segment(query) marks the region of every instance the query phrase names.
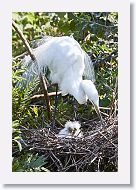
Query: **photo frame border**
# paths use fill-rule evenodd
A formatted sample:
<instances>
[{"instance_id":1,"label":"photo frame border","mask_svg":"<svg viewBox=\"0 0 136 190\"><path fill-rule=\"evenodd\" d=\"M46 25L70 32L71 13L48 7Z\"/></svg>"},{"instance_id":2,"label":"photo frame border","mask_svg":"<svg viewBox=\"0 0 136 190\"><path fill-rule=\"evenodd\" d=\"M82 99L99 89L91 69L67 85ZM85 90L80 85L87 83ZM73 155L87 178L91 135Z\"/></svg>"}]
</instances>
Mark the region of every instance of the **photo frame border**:
<instances>
[{"instance_id":1,"label":"photo frame border","mask_svg":"<svg viewBox=\"0 0 136 190\"><path fill-rule=\"evenodd\" d=\"M92 0L89 1L85 0L81 0L77 3L70 0L68 2L63 0L59 0L55 2L51 0L46 2L44 6L43 1L39 0L37 3L32 1L28 1L26 7L26 2L20 2L16 1L6 4L6 2L1 4L3 5L0 7L1 17L1 26L2 28L0 38L0 46L1 68L0 72L1 82L0 86L1 92L1 103L2 107L1 114L0 144L1 155L0 162L0 167L2 172L0 172L0 181L5 184L130 184L130 5L129 1L123 1L101 0L101 2L96 1ZM118 150L118 172L65 172L67 173L61 172L12 172L12 103L12 12L21 12L19 11L26 12L36 11L39 12L106 12L118 12L118 56L118 84L119 90L118 101L119 106L118 143L119 141Z\"/></svg>"}]
</instances>

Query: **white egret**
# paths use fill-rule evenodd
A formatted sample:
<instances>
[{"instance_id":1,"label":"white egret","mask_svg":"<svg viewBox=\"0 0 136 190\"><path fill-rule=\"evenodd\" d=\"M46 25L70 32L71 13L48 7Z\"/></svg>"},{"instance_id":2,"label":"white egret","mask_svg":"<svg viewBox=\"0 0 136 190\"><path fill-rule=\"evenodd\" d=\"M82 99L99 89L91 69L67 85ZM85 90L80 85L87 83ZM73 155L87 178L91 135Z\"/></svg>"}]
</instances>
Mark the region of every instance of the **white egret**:
<instances>
[{"instance_id":1,"label":"white egret","mask_svg":"<svg viewBox=\"0 0 136 190\"><path fill-rule=\"evenodd\" d=\"M64 127L64 129L60 130L59 134L56 136L63 138L67 138L78 137L82 137L82 133L80 129L81 126L79 122L77 121L71 122L73 121L67 121Z\"/></svg>"},{"instance_id":2,"label":"white egret","mask_svg":"<svg viewBox=\"0 0 136 190\"><path fill-rule=\"evenodd\" d=\"M62 92L62 95L66 95L68 94L73 95L76 100L77 100L79 104L83 104L87 102L88 98L91 101L95 108L97 113L101 120L101 115L99 109L99 97L98 92L93 82L94 82L95 79L94 74L94 70L93 65L90 58L87 54L81 47L80 45L74 38L66 36L61 36L63 37L53 37L47 38L43 44L33 50L38 63L38 69L37 66L32 61L29 55L25 59L25 64L27 68L27 70L24 74L24 75L28 82L31 80L34 75L38 75L38 71L43 72L45 68L49 67L48 68L50 71L50 78L52 82L53 83L57 83L59 87L59 88ZM83 76L87 79L89 80L83 80Z\"/></svg>"}]
</instances>

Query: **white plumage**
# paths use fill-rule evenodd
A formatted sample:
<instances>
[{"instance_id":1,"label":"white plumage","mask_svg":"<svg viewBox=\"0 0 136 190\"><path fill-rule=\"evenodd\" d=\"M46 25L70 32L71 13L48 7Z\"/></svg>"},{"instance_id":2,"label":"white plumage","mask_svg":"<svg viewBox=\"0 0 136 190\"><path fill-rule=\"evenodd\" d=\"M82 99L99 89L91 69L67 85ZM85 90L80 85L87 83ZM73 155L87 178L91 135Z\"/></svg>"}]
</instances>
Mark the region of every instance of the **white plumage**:
<instances>
[{"instance_id":1,"label":"white plumage","mask_svg":"<svg viewBox=\"0 0 136 190\"><path fill-rule=\"evenodd\" d=\"M61 130L57 136L63 138L67 138L78 137L82 137L82 133L80 129L81 126L79 122L77 121L71 122L73 121L67 121L64 127L65 128Z\"/></svg>"},{"instance_id":2,"label":"white plumage","mask_svg":"<svg viewBox=\"0 0 136 190\"><path fill-rule=\"evenodd\" d=\"M62 95L70 94L73 95L78 102L79 104L83 104L87 102L88 98L98 109L99 105L99 98L98 93L95 86L93 82L95 77L94 78L94 73L93 66L91 60L84 50L80 47L80 45L76 40L72 38L67 36L62 36L64 37L52 37L46 40L46 42L41 45L34 50L34 54L35 54L38 64L38 69L34 62L33 64L29 55L25 58L25 62L28 70L24 73L24 75L28 82L32 79L32 76L37 74L38 76L38 71L42 72L46 67L48 67L50 71L50 78L52 82L53 83L57 83L59 87L59 88L62 92ZM83 80L83 76L85 76L85 77L90 80Z\"/></svg>"},{"instance_id":3,"label":"white plumage","mask_svg":"<svg viewBox=\"0 0 136 190\"><path fill-rule=\"evenodd\" d=\"M87 102L88 98L94 106L96 111L100 118L102 123L102 118L99 109L99 96L96 88L93 82L95 81L93 65L90 58L87 54L81 47L79 43L73 38L66 36L60 37L48 37L44 39L42 44L41 44L36 48L34 49L34 53L38 63L38 67L31 59L29 55L25 57L25 62L26 72L24 72L23 77L26 78L28 83L36 76L38 76L39 72L44 72L47 67L50 72L50 78L52 82L58 84L59 88L62 92L62 95L66 95L68 94L73 95L79 104L83 104ZM84 77L89 80L83 80L83 76Z\"/></svg>"}]
</instances>

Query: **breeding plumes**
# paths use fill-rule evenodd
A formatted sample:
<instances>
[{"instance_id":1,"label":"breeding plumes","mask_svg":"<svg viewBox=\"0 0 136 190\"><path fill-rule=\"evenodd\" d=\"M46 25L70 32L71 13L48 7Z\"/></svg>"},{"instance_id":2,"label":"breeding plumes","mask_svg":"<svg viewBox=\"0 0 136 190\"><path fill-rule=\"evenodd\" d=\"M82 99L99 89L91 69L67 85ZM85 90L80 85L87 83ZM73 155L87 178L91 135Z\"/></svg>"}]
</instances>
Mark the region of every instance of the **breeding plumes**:
<instances>
[{"instance_id":1,"label":"breeding plumes","mask_svg":"<svg viewBox=\"0 0 136 190\"><path fill-rule=\"evenodd\" d=\"M38 63L38 68L35 63L33 63L29 55L25 59L25 66L27 69L23 76L27 79L27 82L30 82L33 78L34 76L38 75L39 71L44 73L45 69L48 68L50 72L50 79L53 83L57 83L61 91L63 96L68 94L73 95L76 100L77 100L79 104L83 104L87 102L88 98L90 100L95 107L96 111L100 118L101 118L100 112L99 109L99 98L97 90L94 84L95 77L94 76L94 72L93 65L90 58L87 54L81 47L80 45L74 38L66 36L62 36L64 37L51 37L46 39L45 42L38 47L34 49L34 54L36 58ZM87 79L88 80L84 80L83 78Z\"/></svg>"},{"instance_id":2,"label":"breeding plumes","mask_svg":"<svg viewBox=\"0 0 136 190\"><path fill-rule=\"evenodd\" d=\"M73 121L67 121L64 127L65 128L61 130L57 136L61 138L67 138L78 137L82 137L82 133L80 129L81 126L79 122L77 121L71 122Z\"/></svg>"}]
</instances>

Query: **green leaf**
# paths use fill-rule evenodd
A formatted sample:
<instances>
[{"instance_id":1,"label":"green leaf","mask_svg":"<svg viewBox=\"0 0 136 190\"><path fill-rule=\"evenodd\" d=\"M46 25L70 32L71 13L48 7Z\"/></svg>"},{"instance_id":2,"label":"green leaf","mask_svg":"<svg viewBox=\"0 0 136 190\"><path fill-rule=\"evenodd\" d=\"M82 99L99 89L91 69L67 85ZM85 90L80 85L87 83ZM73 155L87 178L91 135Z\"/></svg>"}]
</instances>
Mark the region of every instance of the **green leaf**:
<instances>
[{"instance_id":1,"label":"green leaf","mask_svg":"<svg viewBox=\"0 0 136 190\"><path fill-rule=\"evenodd\" d=\"M13 11L12 16L13 20L16 21L14 20L19 20L20 17L18 13L14 12Z\"/></svg>"},{"instance_id":2,"label":"green leaf","mask_svg":"<svg viewBox=\"0 0 136 190\"><path fill-rule=\"evenodd\" d=\"M26 23L25 29L29 29L33 28L33 25L28 23L27 25Z\"/></svg>"},{"instance_id":3,"label":"green leaf","mask_svg":"<svg viewBox=\"0 0 136 190\"><path fill-rule=\"evenodd\" d=\"M35 19L35 17L34 13L28 13L27 16L28 22L32 23L32 25Z\"/></svg>"},{"instance_id":4,"label":"green leaf","mask_svg":"<svg viewBox=\"0 0 136 190\"><path fill-rule=\"evenodd\" d=\"M18 137L14 138L13 141L17 143L19 148L20 153L22 149L22 147L21 143L17 140L15 140L20 138Z\"/></svg>"},{"instance_id":5,"label":"green leaf","mask_svg":"<svg viewBox=\"0 0 136 190\"><path fill-rule=\"evenodd\" d=\"M17 128L20 126L19 121L17 120L13 121L12 122L12 127L16 129Z\"/></svg>"},{"instance_id":6,"label":"green leaf","mask_svg":"<svg viewBox=\"0 0 136 190\"><path fill-rule=\"evenodd\" d=\"M68 13L64 12L59 12L55 14L59 15L57 16L62 19L63 17L64 19L64 16Z\"/></svg>"},{"instance_id":7,"label":"green leaf","mask_svg":"<svg viewBox=\"0 0 136 190\"><path fill-rule=\"evenodd\" d=\"M33 109L34 112L37 117L38 117L38 107L36 106L34 106Z\"/></svg>"},{"instance_id":8,"label":"green leaf","mask_svg":"<svg viewBox=\"0 0 136 190\"><path fill-rule=\"evenodd\" d=\"M34 157L33 158L30 163L31 167L34 168L40 167L46 164L48 162L45 162L45 160L44 156L37 157L39 156L37 155Z\"/></svg>"}]
</instances>

